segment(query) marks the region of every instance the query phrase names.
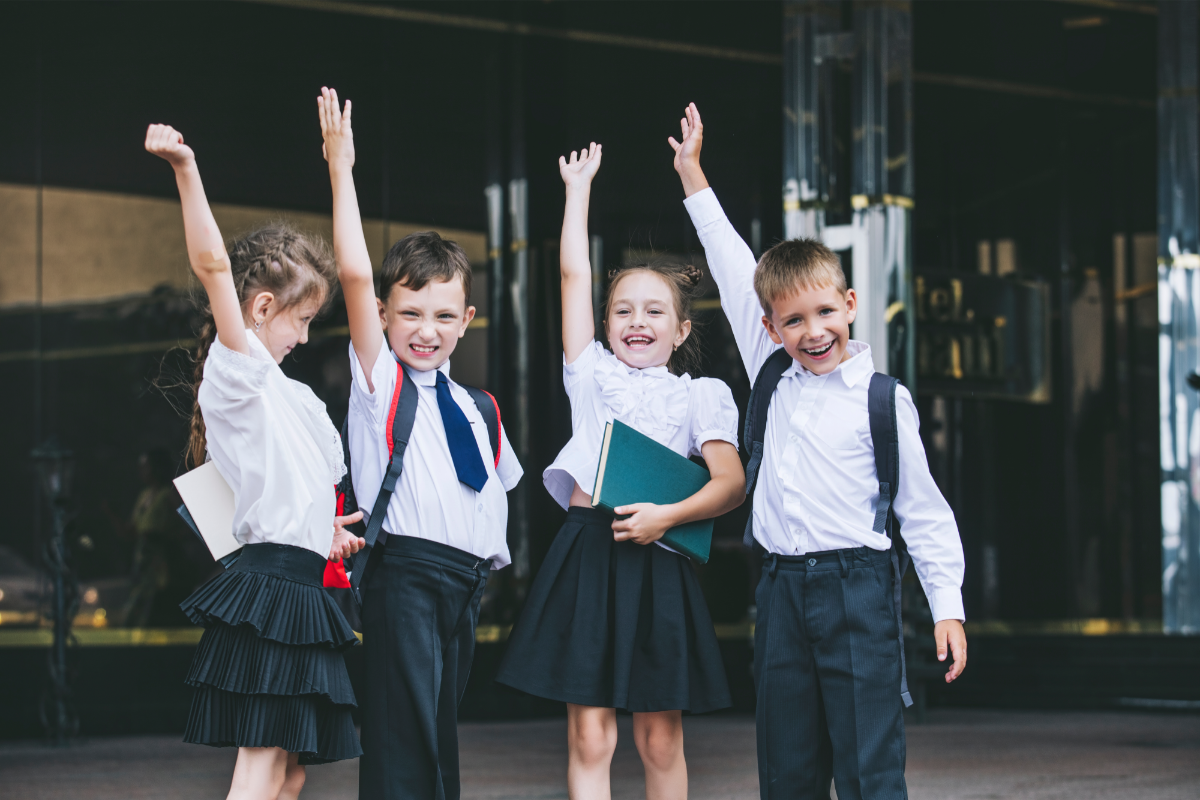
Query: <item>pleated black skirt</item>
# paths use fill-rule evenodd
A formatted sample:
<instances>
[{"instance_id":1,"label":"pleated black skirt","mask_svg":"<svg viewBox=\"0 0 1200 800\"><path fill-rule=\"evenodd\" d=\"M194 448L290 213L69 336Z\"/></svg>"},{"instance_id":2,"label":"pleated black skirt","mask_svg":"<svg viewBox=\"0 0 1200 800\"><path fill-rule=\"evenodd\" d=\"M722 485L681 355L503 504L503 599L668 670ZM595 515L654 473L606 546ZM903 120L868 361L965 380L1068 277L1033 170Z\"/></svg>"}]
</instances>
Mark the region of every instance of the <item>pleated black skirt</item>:
<instances>
[{"instance_id":1,"label":"pleated black skirt","mask_svg":"<svg viewBox=\"0 0 1200 800\"><path fill-rule=\"evenodd\" d=\"M300 755L300 764L318 764L361 756L361 752L351 716L355 701L342 651L358 642L354 632L321 584L326 560L307 549L279 544L247 544L235 565L197 590L180 606L192 621L206 627L186 680L195 690L183 741L221 747L278 747Z\"/></svg>"},{"instance_id":2,"label":"pleated black skirt","mask_svg":"<svg viewBox=\"0 0 1200 800\"><path fill-rule=\"evenodd\" d=\"M687 558L657 546L613 541L612 517L593 509L571 507L534 581L522 613L511 634L496 681L530 694L570 703L640 712L675 710L703 713L731 706L731 698L713 625L694 570Z\"/></svg>"}]
</instances>

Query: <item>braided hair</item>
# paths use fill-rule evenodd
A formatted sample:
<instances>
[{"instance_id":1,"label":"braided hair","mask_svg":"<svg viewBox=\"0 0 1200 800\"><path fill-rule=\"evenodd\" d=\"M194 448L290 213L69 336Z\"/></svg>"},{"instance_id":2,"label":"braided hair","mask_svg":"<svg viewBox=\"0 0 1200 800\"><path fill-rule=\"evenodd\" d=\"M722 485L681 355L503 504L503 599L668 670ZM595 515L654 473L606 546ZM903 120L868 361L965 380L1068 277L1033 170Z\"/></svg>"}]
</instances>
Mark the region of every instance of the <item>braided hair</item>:
<instances>
[{"instance_id":1,"label":"braided hair","mask_svg":"<svg viewBox=\"0 0 1200 800\"><path fill-rule=\"evenodd\" d=\"M275 314L313 299L319 299L323 305L329 298L337 270L330 250L324 239L307 235L287 222L272 222L228 244L227 248L233 280L244 315L253 299L262 292L271 292L276 299ZM194 467L204 462L206 450L205 426L198 399L205 361L217 332L208 297L201 291L195 301L200 318L192 381L193 401L187 457Z\"/></svg>"},{"instance_id":2,"label":"braided hair","mask_svg":"<svg viewBox=\"0 0 1200 800\"><path fill-rule=\"evenodd\" d=\"M651 261L613 269L608 272L609 284L604 303L604 318L607 323L616 288L622 279L637 272L648 272L661 278L671 291L680 326L686 321L692 322L691 332L672 354L666 365L674 375L694 372L701 366L701 344L696 323L692 316L692 304L703 276L703 270L693 265Z\"/></svg>"}]
</instances>

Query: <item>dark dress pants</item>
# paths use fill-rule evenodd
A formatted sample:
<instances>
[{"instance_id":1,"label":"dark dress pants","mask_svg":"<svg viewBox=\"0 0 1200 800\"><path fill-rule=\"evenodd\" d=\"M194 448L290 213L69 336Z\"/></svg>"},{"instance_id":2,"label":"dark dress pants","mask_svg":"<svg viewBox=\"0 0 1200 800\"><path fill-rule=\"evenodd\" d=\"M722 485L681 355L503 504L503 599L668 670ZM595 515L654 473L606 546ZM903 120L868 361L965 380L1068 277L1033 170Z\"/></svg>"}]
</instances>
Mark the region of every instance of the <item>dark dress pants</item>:
<instances>
[{"instance_id":1,"label":"dark dress pants","mask_svg":"<svg viewBox=\"0 0 1200 800\"><path fill-rule=\"evenodd\" d=\"M465 689L473 656L479 607L491 562L442 544L412 537L392 536L373 554L363 580L362 611L366 695L361 699L363 755L360 762L359 800L458 800L460 793L457 728L457 707Z\"/></svg>"},{"instance_id":2,"label":"dark dress pants","mask_svg":"<svg viewBox=\"0 0 1200 800\"><path fill-rule=\"evenodd\" d=\"M908 797L904 779L905 757L900 650L892 589L893 575L889 554L864 547L796 556L767 554L756 595L755 668L760 795L763 800L828 800L831 781L835 782L839 800L900 800Z\"/></svg>"}]
</instances>

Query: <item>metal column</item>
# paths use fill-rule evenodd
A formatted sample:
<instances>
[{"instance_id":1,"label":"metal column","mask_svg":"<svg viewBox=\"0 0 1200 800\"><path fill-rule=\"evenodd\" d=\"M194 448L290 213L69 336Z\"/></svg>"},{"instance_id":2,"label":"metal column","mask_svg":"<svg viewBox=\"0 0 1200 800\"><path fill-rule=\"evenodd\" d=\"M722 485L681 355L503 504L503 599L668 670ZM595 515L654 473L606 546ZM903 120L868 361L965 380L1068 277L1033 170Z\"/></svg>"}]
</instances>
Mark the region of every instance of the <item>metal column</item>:
<instances>
[{"instance_id":1,"label":"metal column","mask_svg":"<svg viewBox=\"0 0 1200 800\"><path fill-rule=\"evenodd\" d=\"M1159 391L1164 631L1178 633L1200 633L1200 404L1196 390L1188 386L1188 378L1200 365L1200 188L1200 160L1198 156L1197 53L1197 6L1195 0L1159 2L1158 125L1159 363L1160 371Z\"/></svg>"},{"instance_id":2,"label":"metal column","mask_svg":"<svg viewBox=\"0 0 1200 800\"><path fill-rule=\"evenodd\" d=\"M783 201L785 238L818 237L823 226L823 204L828 201L828 165L822 160L821 113L820 105L823 71L827 75L829 67L822 68L821 51L827 35L838 28L838 3L825 0L786 0L783 9L783 83L784 101L783 114L784 170Z\"/></svg>"},{"instance_id":3,"label":"metal column","mask_svg":"<svg viewBox=\"0 0 1200 800\"><path fill-rule=\"evenodd\" d=\"M855 8L852 199L855 225L867 243L868 264L853 263L853 281L861 302L853 336L871 345L876 369L899 378L915 393L915 347L910 315L912 274L911 211L913 204L911 15L908 2L860 2Z\"/></svg>"}]
</instances>

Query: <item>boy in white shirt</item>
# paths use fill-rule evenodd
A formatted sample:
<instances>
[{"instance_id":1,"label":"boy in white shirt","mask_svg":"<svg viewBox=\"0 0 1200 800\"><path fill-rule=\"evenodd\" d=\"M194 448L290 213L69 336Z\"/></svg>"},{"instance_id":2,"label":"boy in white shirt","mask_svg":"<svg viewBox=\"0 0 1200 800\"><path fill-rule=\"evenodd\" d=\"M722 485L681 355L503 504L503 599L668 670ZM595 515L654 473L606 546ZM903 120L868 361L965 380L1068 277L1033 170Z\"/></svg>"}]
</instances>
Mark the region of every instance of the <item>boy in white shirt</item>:
<instances>
[{"instance_id":1,"label":"boy in white shirt","mask_svg":"<svg viewBox=\"0 0 1200 800\"><path fill-rule=\"evenodd\" d=\"M894 578L888 535L873 530L880 485L868 417L868 386L874 370L868 345L848 339L857 303L835 254L815 240L786 241L770 249L757 261L727 219L699 166L703 127L694 103L681 121L682 141L669 138L686 195L685 204L701 240L748 374L753 377L780 346L794 359L777 384L769 408L752 514L753 536L766 551L763 572L756 594L755 669L760 790L762 799L828 798L832 779L840 800L906 798L901 653L893 594ZM954 657L945 681L956 680L967 663L961 585L965 562L953 513L931 477L918 431L918 416L910 394L902 385L895 393L900 480L892 508L933 611L938 660Z\"/></svg>"},{"instance_id":2,"label":"boy in white shirt","mask_svg":"<svg viewBox=\"0 0 1200 800\"><path fill-rule=\"evenodd\" d=\"M415 233L397 242L383 259L377 300L352 177L354 152L349 100L341 113L336 93L323 88L318 103L333 192L334 249L351 332L350 360L353 378L348 418L351 476L361 510L373 509L392 458L392 431L401 381L411 381L417 392L415 413L399 475L376 543L362 575L362 613L366 687L363 709L359 796L365 800L431 799L458 800L460 793L456 713L472 663L479 606L489 571L508 565L506 492L516 485L523 473L501 426L498 453L493 453L486 422L468 391L449 379L449 358L476 311L468 302L472 272L462 248L432 232Z\"/></svg>"}]
</instances>

